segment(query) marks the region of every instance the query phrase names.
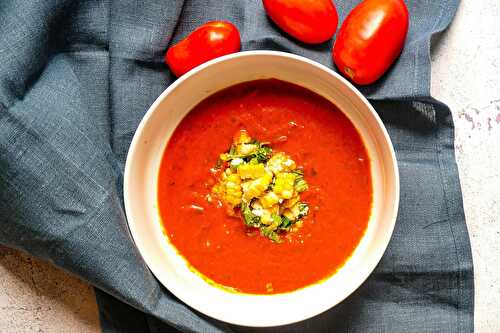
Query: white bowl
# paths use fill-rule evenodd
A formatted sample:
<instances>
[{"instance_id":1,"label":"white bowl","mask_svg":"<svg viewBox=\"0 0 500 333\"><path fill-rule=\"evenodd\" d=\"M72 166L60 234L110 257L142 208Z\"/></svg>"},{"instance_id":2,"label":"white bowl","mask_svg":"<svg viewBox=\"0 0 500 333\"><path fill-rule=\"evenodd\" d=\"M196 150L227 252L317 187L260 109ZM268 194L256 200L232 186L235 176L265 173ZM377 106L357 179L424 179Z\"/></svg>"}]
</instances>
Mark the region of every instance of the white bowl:
<instances>
[{"instance_id":1,"label":"white bowl","mask_svg":"<svg viewBox=\"0 0 500 333\"><path fill-rule=\"evenodd\" d=\"M248 51L221 57L200 66L178 79L163 92L150 108L139 125L128 152L124 178L124 198L129 227L136 245L145 261L157 279L177 297L191 307L211 317L234 324L259 327L289 324L315 316L336 305L358 288L374 269L381 258L390 240L396 220L399 198L399 175L394 151L386 129L375 111L366 99L346 80L328 68L306 58L286 53L270 51ZM373 187L373 208L366 232L353 254L339 271L323 282L290 293L270 295L256 295L231 293L210 285L189 269L187 263L179 254L163 232L157 206L157 178L162 154L171 135L184 116L198 103L215 92L238 83L262 78L274 78L294 83L315 92L331 101L345 113L359 131L370 156Z\"/></svg>"}]
</instances>

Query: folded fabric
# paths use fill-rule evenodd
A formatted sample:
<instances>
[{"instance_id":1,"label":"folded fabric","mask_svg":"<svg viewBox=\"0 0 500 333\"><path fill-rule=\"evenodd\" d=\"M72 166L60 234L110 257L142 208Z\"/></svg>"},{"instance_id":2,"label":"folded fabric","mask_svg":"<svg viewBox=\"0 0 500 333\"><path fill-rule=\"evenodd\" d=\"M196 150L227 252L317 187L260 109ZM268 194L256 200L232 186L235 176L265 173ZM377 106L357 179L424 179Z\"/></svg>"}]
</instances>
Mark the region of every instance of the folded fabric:
<instances>
[{"instance_id":1,"label":"folded fabric","mask_svg":"<svg viewBox=\"0 0 500 333\"><path fill-rule=\"evenodd\" d=\"M174 79L162 61L166 48L206 21L219 19L230 20L241 30L243 50L270 49L291 52L305 56L331 67L331 43L309 47L287 37L267 19L260 1L202 0L179 1L85 0L48 0L26 1L2 0L0 7L0 243L39 256L81 277L98 288L97 294L105 331L150 331L166 329L167 325L187 331L251 330L215 321L187 307L159 284L142 260L129 234L122 199L123 168L129 144L141 118L154 100ZM287 331L472 331L473 293L472 263L453 149L453 125L448 107L429 99L430 66L429 49L431 36L449 24L458 5L458 0L428 1L407 1L411 16L411 26L404 52L390 71L377 84L361 89L371 99L389 130L397 152L401 176L401 204L394 237L380 265L365 284L342 304L313 319L280 329ZM341 21L358 1L338 0L337 5Z\"/></svg>"}]
</instances>

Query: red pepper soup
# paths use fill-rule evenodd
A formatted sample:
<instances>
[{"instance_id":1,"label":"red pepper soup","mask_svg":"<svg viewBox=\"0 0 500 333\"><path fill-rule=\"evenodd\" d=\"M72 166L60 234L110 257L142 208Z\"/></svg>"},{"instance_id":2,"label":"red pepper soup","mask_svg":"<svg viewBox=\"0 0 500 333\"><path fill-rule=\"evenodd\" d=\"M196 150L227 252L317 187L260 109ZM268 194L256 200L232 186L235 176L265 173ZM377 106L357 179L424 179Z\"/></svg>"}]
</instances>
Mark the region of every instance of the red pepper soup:
<instances>
[{"instance_id":1,"label":"red pepper soup","mask_svg":"<svg viewBox=\"0 0 500 333\"><path fill-rule=\"evenodd\" d=\"M244 293L259 294L271 294L289 292L313 284L334 274L348 259L360 241L367 227L371 212L373 193L369 157L361 137L352 123L337 107L323 97L296 85L272 79L248 82L225 89L209 97L196 106L182 121L173 133L162 158L158 179L158 203L164 229L170 241L197 272L215 283Z\"/></svg>"}]
</instances>

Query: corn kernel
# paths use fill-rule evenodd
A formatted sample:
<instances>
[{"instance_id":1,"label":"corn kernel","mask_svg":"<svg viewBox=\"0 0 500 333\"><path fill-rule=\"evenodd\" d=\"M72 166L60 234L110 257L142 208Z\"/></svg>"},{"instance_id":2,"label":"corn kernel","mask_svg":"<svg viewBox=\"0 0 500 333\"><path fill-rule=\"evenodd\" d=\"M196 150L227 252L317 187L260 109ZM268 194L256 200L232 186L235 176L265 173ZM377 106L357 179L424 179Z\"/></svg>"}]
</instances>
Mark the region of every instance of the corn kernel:
<instances>
[{"instance_id":1,"label":"corn kernel","mask_svg":"<svg viewBox=\"0 0 500 333\"><path fill-rule=\"evenodd\" d=\"M237 154L245 156L249 155L256 151L258 148L259 147L255 144L243 143L245 144L241 144L237 145L236 150Z\"/></svg>"},{"instance_id":2,"label":"corn kernel","mask_svg":"<svg viewBox=\"0 0 500 333\"><path fill-rule=\"evenodd\" d=\"M234 207L240 204L242 196L241 184L241 180L238 174L230 173L226 172L222 174L221 181L212 188L212 192L220 195L225 202Z\"/></svg>"},{"instance_id":3,"label":"corn kernel","mask_svg":"<svg viewBox=\"0 0 500 333\"><path fill-rule=\"evenodd\" d=\"M237 172L241 179L254 179L259 178L265 175L266 173L264 166L264 164L254 164L256 165L249 164L245 164L238 167Z\"/></svg>"},{"instance_id":4,"label":"corn kernel","mask_svg":"<svg viewBox=\"0 0 500 333\"><path fill-rule=\"evenodd\" d=\"M272 224L274 221L274 217L279 209L279 208L277 205L267 209L264 209L260 220L262 224L268 225Z\"/></svg>"},{"instance_id":5,"label":"corn kernel","mask_svg":"<svg viewBox=\"0 0 500 333\"><path fill-rule=\"evenodd\" d=\"M276 176L275 184L273 190L278 196L284 199L289 199L293 197L294 195L294 184L296 176L292 173L278 173Z\"/></svg>"},{"instance_id":6,"label":"corn kernel","mask_svg":"<svg viewBox=\"0 0 500 333\"><path fill-rule=\"evenodd\" d=\"M295 205L290 208L291 211L293 215L297 218L304 216L308 214L309 208L307 205L300 202L297 202Z\"/></svg>"},{"instance_id":7,"label":"corn kernel","mask_svg":"<svg viewBox=\"0 0 500 333\"><path fill-rule=\"evenodd\" d=\"M283 215L291 221L295 221L296 218L290 209L286 209L283 211Z\"/></svg>"},{"instance_id":8,"label":"corn kernel","mask_svg":"<svg viewBox=\"0 0 500 333\"><path fill-rule=\"evenodd\" d=\"M285 208L289 208L293 207L296 203L300 201L300 195L297 193L296 195L289 199L284 201L283 203L283 207Z\"/></svg>"},{"instance_id":9,"label":"corn kernel","mask_svg":"<svg viewBox=\"0 0 500 333\"><path fill-rule=\"evenodd\" d=\"M241 179L238 174L230 174L227 179L228 182L232 182L237 184L241 184Z\"/></svg>"},{"instance_id":10,"label":"corn kernel","mask_svg":"<svg viewBox=\"0 0 500 333\"><path fill-rule=\"evenodd\" d=\"M238 144L249 143L252 141L252 138L251 138L246 130L241 130L234 136L233 140L234 144Z\"/></svg>"},{"instance_id":11,"label":"corn kernel","mask_svg":"<svg viewBox=\"0 0 500 333\"><path fill-rule=\"evenodd\" d=\"M268 208L278 203L280 199L275 193L271 191L265 194L260 198L260 202L264 208Z\"/></svg>"},{"instance_id":12,"label":"corn kernel","mask_svg":"<svg viewBox=\"0 0 500 333\"><path fill-rule=\"evenodd\" d=\"M272 180L272 174L266 173L262 177L242 183L243 195L243 199L246 201L250 201L250 200L259 196L267 189L270 184Z\"/></svg>"},{"instance_id":13,"label":"corn kernel","mask_svg":"<svg viewBox=\"0 0 500 333\"><path fill-rule=\"evenodd\" d=\"M271 171L275 174L277 174L281 172L291 171L295 169L296 165L294 161L287 155L281 152L277 153L270 158L267 164L267 165Z\"/></svg>"}]
</instances>

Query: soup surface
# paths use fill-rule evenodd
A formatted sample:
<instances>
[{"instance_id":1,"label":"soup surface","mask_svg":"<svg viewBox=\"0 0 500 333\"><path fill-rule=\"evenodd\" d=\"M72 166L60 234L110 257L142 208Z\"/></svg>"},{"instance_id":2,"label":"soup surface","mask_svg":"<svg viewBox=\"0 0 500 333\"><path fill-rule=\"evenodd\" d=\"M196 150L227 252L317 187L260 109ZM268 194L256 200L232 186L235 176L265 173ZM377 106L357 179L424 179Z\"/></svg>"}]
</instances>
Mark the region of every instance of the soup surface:
<instances>
[{"instance_id":1,"label":"soup surface","mask_svg":"<svg viewBox=\"0 0 500 333\"><path fill-rule=\"evenodd\" d=\"M182 121L173 134L163 155L158 178L158 205L165 230L171 242L195 270L216 283L245 293L264 294L289 292L312 284L330 276L345 263L360 241L367 227L372 205L372 185L369 157L359 134L349 119L328 100L304 88L272 79L248 82L231 87L209 97L196 106ZM240 215L231 216L227 214L227 207L216 197L207 201L217 180L214 170L220 154L227 151L235 134L242 129L261 142L268 142L274 151L284 152L291 157L302 170L309 189L301 194L301 199L309 205L309 212L298 230L283 233L281 244L264 237L257 229L246 226Z\"/></svg>"}]
</instances>

